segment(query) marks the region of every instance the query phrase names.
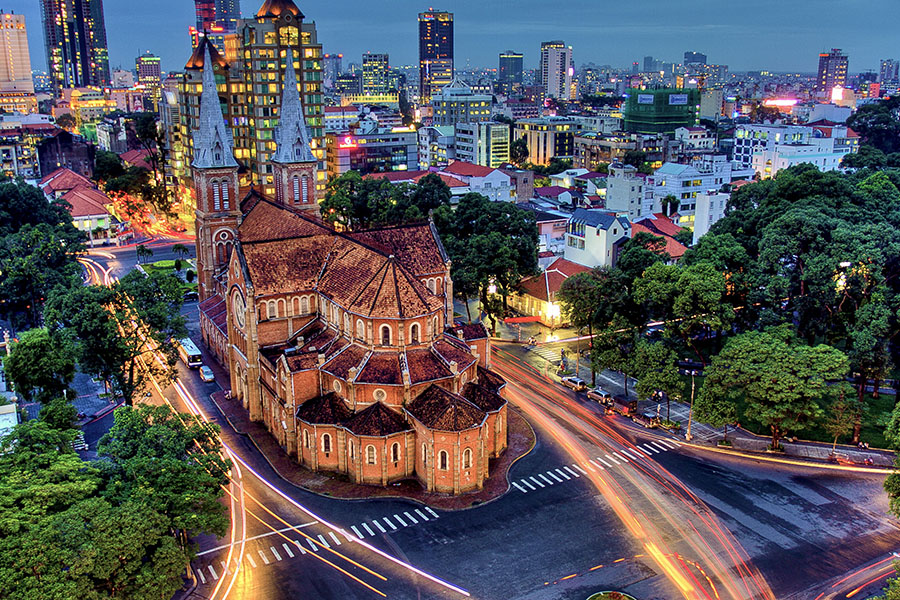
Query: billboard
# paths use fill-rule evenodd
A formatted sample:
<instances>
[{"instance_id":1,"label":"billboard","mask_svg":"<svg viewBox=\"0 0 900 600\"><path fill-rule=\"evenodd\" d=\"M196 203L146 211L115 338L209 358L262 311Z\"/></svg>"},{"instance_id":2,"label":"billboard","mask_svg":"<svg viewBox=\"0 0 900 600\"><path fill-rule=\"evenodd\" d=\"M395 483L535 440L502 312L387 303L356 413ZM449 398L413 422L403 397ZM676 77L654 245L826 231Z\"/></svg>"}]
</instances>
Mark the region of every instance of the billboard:
<instances>
[{"instance_id":1,"label":"billboard","mask_svg":"<svg viewBox=\"0 0 900 600\"><path fill-rule=\"evenodd\" d=\"M688 105L688 94L671 94L669 97L669 105Z\"/></svg>"},{"instance_id":2,"label":"billboard","mask_svg":"<svg viewBox=\"0 0 900 600\"><path fill-rule=\"evenodd\" d=\"M638 94L638 104L654 104L654 96L651 94Z\"/></svg>"}]
</instances>

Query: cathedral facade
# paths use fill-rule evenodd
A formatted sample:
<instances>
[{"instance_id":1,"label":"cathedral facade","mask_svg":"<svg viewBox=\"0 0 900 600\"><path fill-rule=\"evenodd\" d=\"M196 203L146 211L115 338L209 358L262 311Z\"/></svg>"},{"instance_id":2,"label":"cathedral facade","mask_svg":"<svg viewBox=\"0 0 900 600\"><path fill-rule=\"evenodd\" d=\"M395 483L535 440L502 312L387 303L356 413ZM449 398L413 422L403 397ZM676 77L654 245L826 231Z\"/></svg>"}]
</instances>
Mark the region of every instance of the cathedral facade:
<instances>
[{"instance_id":1,"label":"cathedral facade","mask_svg":"<svg viewBox=\"0 0 900 600\"><path fill-rule=\"evenodd\" d=\"M358 483L381 485L414 477L429 491L457 494L482 488L491 460L503 453L507 445L507 404L501 393L506 383L491 370L491 346L483 325L454 325L449 260L432 223L422 223L355 232L338 232L319 218L315 190L318 162L312 153L298 88L294 60L286 58L272 170L275 183L274 198L253 189L240 190L230 134L224 123L208 53L205 58L198 130L194 134L193 178L197 197L197 250L202 340L230 372L232 395L241 401L252 419L263 423L287 453L308 469L338 472Z\"/></svg>"}]
</instances>

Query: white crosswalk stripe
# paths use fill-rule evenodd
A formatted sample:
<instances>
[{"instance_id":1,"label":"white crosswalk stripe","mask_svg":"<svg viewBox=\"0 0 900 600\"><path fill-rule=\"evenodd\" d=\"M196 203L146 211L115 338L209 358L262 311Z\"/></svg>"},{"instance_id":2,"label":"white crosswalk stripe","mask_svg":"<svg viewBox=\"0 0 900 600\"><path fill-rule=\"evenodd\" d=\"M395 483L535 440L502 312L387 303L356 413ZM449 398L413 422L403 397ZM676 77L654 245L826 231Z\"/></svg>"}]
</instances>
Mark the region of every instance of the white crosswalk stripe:
<instances>
[{"instance_id":1,"label":"white crosswalk stripe","mask_svg":"<svg viewBox=\"0 0 900 600\"><path fill-rule=\"evenodd\" d=\"M428 521L429 519L421 510L417 509L415 509L414 512L420 516L424 521Z\"/></svg>"},{"instance_id":2,"label":"white crosswalk stripe","mask_svg":"<svg viewBox=\"0 0 900 600\"><path fill-rule=\"evenodd\" d=\"M651 456L649 452L645 450L644 450L638 446L635 446L633 450L632 448L632 453L633 453L643 458L643 457L647 457Z\"/></svg>"},{"instance_id":3,"label":"white crosswalk stripe","mask_svg":"<svg viewBox=\"0 0 900 600\"><path fill-rule=\"evenodd\" d=\"M288 545L286 543L282 543L282 545L285 551L288 555L288 556L292 558L295 556Z\"/></svg>"},{"instance_id":4,"label":"white crosswalk stripe","mask_svg":"<svg viewBox=\"0 0 900 600\"><path fill-rule=\"evenodd\" d=\"M587 474L587 471L577 464L573 464L572 467L578 470L583 474Z\"/></svg>"},{"instance_id":5,"label":"white crosswalk stripe","mask_svg":"<svg viewBox=\"0 0 900 600\"><path fill-rule=\"evenodd\" d=\"M307 552L303 546L301 544L299 540L293 540L294 543L302 554L306 554Z\"/></svg>"},{"instance_id":6,"label":"white crosswalk stripe","mask_svg":"<svg viewBox=\"0 0 900 600\"><path fill-rule=\"evenodd\" d=\"M678 445L672 441L667 439L662 439L661 438L660 443L664 444L674 449L678 447Z\"/></svg>"},{"instance_id":7,"label":"white crosswalk stripe","mask_svg":"<svg viewBox=\"0 0 900 600\"><path fill-rule=\"evenodd\" d=\"M330 536L334 541L336 545L340 545L341 543L339 539L337 537L333 532L329 531L329 534Z\"/></svg>"},{"instance_id":8,"label":"white crosswalk stripe","mask_svg":"<svg viewBox=\"0 0 900 600\"><path fill-rule=\"evenodd\" d=\"M282 561L282 558L277 551L274 546L270 546L270 549L273 555L278 561Z\"/></svg>"},{"instance_id":9,"label":"white crosswalk stripe","mask_svg":"<svg viewBox=\"0 0 900 600\"><path fill-rule=\"evenodd\" d=\"M401 526L405 527L409 526L407 524L399 515L395 514L396 515L393 515L395 520L397 520L401 525Z\"/></svg>"},{"instance_id":10,"label":"white crosswalk stripe","mask_svg":"<svg viewBox=\"0 0 900 600\"><path fill-rule=\"evenodd\" d=\"M565 473L559 469L558 468L554 471L563 477L567 480L568 480L572 479Z\"/></svg>"},{"instance_id":11,"label":"white crosswalk stripe","mask_svg":"<svg viewBox=\"0 0 900 600\"><path fill-rule=\"evenodd\" d=\"M598 456L597 459L597 460L601 462L607 468L611 468L612 465L611 465Z\"/></svg>"},{"instance_id":12,"label":"white crosswalk stripe","mask_svg":"<svg viewBox=\"0 0 900 600\"><path fill-rule=\"evenodd\" d=\"M605 468L592 460L593 459L589 459L589 462L596 467L602 470L605 470Z\"/></svg>"},{"instance_id":13,"label":"white crosswalk stripe","mask_svg":"<svg viewBox=\"0 0 900 600\"><path fill-rule=\"evenodd\" d=\"M393 530L397 530L398 528L386 517L382 517L382 520Z\"/></svg>"},{"instance_id":14,"label":"white crosswalk stripe","mask_svg":"<svg viewBox=\"0 0 900 600\"><path fill-rule=\"evenodd\" d=\"M562 468L575 477L579 479L580 475L571 469L567 466L566 466Z\"/></svg>"},{"instance_id":15,"label":"white crosswalk stripe","mask_svg":"<svg viewBox=\"0 0 900 600\"><path fill-rule=\"evenodd\" d=\"M200 578L201 582L201 583L205 584L206 582L206 580L203 574L203 573L202 569L198 569L197 573Z\"/></svg>"},{"instance_id":16,"label":"white crosswalk stripe","mask_svg":"<svg viewBox=\"0 0 900 600\"><path fill-rule=\"evenodd\" d=\"M318 546L314 543L312 539L308 538L307 537L307 542L310 547L314 552L318 552L319 550Z\"/></svg>"},{"instance_id":17,"label":"white crosswalk stripe","mask_svg":"<svg viewBox=\"0 0 900 600\"><path fill-rule=\"evenodd\" d=\"M543 480L549 485L553 485L555 483L542 474L539 474L538 477Z\"/></svg>"},{"instance_id":18,"label":"white crosswalk stripe","mask_svg":"<svg viewBox=\"0 0 900 600\"><path fill-rule=\"evenodd\" d=\"M629 451L628 450L622 449L622 453L633 460L636 460L640 458L640 455L635 455L637 454L633 451Z\"/></svg>"},{"instance_id":19,"label":"white crosswalk stripe","mask_svg":"<svg viewBox=\"0 0 900 600\"><path fill-rule=\"evenodd\" d=\"M414 524L418 524L418 521L408 512L404 512L403 514Z\"/></svg>"},{"instance_id":20,"label":"white crosswalk stripe","mask_svg":"<svg viewBox=\"0 0 900 600\"><path fill-rule=\"evenodd\" d=\"M321 544L326 548L330 548L330 546L327 541L323 535L319 535L317 536Z\"/></svg>"},{"instance_id":21,"label":"white crosswalk stripe","mask_svg":"<svg viewBox=\"0 0 900 600\"><path fill-rule=\"evenodd\" d=\"M256 568L257 566L255 562L250 554L247 554L246 557L247 559L250 563L253 568Z\"/></svg>"},{"instance_id":22,"label":"white crosswalk stripe","mask_svg":"<svg viewBox=\"0 0 900 600\"><path fill-rule=\"evenodd\" d=\"M520 486L519 485L518 483L514 482L511 484L517 488L517 489L523 493L527 493L527 490L526 490Z\"/></svg>"},{"instance_id":23,"label":"white crosswalk stripe","mask_svg":"<svg viewBox=\"0 0 900 600\"><path fill-rule=\"evenodd\" d=\"M530 490L535 491L537 488L530 484L527 480L523 479L520 482L529 488Z\"/></svg>"},{"instance_id":24,"label":"white crosswalk stripe","mask_svg":"<svg viewBox=\"0 0 900 600\"><path fill-rule=\"evenodd\" d=\"M669 450L670 448L659 443L655 441L651 441L650 443L659 448L664 452Z\"/></svg>"},{"instance_id":25,"label":"white crosswalk stripe","mask_svg":"<svg viewBox=\"0 0 900 600\"><path fill-rule=\"evenodd\" d=\"M648 444L644 443L641 447L647 449L653 453L656 454L660 453L660 451L653 447Z\"/></svg>"},{"instance_id":26,"label":"white crosswalk stripe","mask_svg":"<svg viewBox=\"0 0 900 600\"><path fill-rule=\"evenodd\" d=\"M386 530L377 520L373 519L372 523L383 533L384 533L388 532Z\"/></svg>"},{"instance_id":27,"label":"white crosswalk stripe","mask_svg":"<svg viewBox=\"0 0 900 600\"><path fill-rule=\"evenodd\" d=\"M223 576L227 574L228 572L228 567L227 565L224 561L220 561L223 571Z\"/></svg>"},{"instance_id":28,"label":"white crosswalk stripe","mask_svg":"<svg viewBox=\"0 0 900 600\"><path fill-rule=\"evenodd\" d=\"M540 487L542 488L546 487L545 485L535 478L535 477L532 476L528 478Z\"/></svg>"},{"instance_id":29,"label":"white crosswalk stripe","mask_svg":"<svg viewBox=\"0 0 900 600\"><path fill-rule=\"evenodd\" d=\"M364 537L364 535L360 533L360 532L356 527L354 524L351 528L359 539Z\"/></svg>"},{"instance_id":30,"label":"white crosswalk stripe","mask_svg":"<svg viewBox=\"0 0 900 600\"><path fill-rule=\"evenodd\" d=\"M361 526L367 531L370 536L375 536L375 534L371 528L365 523L362 523Z\"/></svg>"},{"instance_id":31,"label":"white crosswalk stripe","mask_svg":"<svg viewBox=\"0 0 900 600\"><path fill-rule=\"evenodd\" d=\"M617 458L625 463L628 463L629 461L617 452L613 451L612 455L613 454Z\"/></svg>"},{"instance_id":32,"label":"white crosswalk stripe","mask_svg":"<svg viewBox=\"0 0 900 600\"><path fill-rule=\"evenodd\" d=\"M439 516L438 514L429 507L426 506L425 509L427 511L431 514L436 518L440 517Z\"/></svg>"},{"instance_id":33,"label":"white crosswalk stripe","mask_svg":"<svg viewBox=\"0 0 900 600\"><path fill-rule=\"evenodd\" d=\"M258 550L258 553L261 558L266 565L270 564L270 562L264 553L263 550Z\"/></svg>"},{"instance_id":34,"label":"white crosswalk stripe","mask_svg":"<svg viewBox=\"0 0 900 600\"><path fill-rule=\"evenodd\" d=\"M608 454L605 454L606 458L610 460L613 464L618 465L620 464L617 460Z\"/></svg>"},{"instance_id":35,"label":"white crosswalk stripe","mask_svg":"<svg viewBox=\"0 0 900 600\"><path fill-rule=\"evenodd\" d=\"M555 482L561 483L564 481L563 480L551 471L548 471L547 474L551 477L557 481Z\"/></svg>"}]
</instances>

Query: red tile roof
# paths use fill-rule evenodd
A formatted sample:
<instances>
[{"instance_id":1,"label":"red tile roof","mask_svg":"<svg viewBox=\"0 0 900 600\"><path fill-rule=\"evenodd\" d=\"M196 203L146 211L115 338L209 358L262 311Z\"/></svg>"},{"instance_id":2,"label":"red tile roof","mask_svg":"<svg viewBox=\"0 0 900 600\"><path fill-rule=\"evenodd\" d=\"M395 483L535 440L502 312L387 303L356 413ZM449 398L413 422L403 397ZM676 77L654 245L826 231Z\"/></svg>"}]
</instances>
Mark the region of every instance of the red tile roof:
<instances>
[{"instance_id":1,"label":"red tile roof","mask_svg":"<svg viewBox=\"0 0 900 600\"><path fill-rule=\"evenodd\" d=\"M434 342L432 347L435 352L448 363L454 361L457 363L459 370L463 370L471 365L476 360L464 343L454 336L446 335Z\"/></svg>"},{"instance_id":2,"label":"red tile roof","mask_svg":"<svg viewBox=\"0 0 900 600\"><path fill-rule=\"evenodd\" d=\"M575 274L590 271L590 268L574 263L563 258L559 258L552 262L542 274L522 280L519 285L522 293L544 301L552 302L564 281Z\"/></svg>"},{"instance_id":3,"label":"red tile roof","mask_svg":"<svg viewBox=\"0 0 900 600\"><path fill-rule=\"evenodd\" d=\"M653 213L653 218L640 219L639 222L643 221L651 223L650 227L658 230L665 235L674 236L681 232L683 228L674 223L671 218L662 213Z\"/></svg>"},{"instance_id":4,"label":"red tile roof","mask_svg":"<svg viewBox=\"0 0 900 600\"><path fill-rule=\"evenodd\" d=\"M72 207L68 210L74 218L81 217L100 217L109 215L106 206L112 202L110 198L98 190L91 187L82 185L68 191L61 198Z\"/></svg>"},{"instance_id":5,"label":"red tile roof","mask_svg":"<svg viewBox=\"0 0 900 600\"><path fill-rule=\"evenodd\" d=\"M657 229L646 226L647 220L632 224L632 235L636 235L641 232L647 233L664 238L666 245L665 250L672 259L678 259L686 252L687 248L672 237L664 234Z\"/></svg>"},{"instance_id":6,"label":"red tile roof","mask_svg":"<svg viewBox=\"0 0 900 600\"><path fill-rule=\"evenodd\" d=\"M352 413L343 400L343 399L333 392L329 392L321 396L318 396L306 401L297 408L296 415L298 419L310 424L337 424L341 423L350 417Z\"/></svg>"},{"instance_id":7,"label":"red tile roof","mask_svg":"<svg viewBox=\"0 0 900 600\"><path fill-rule=\"evenodd\" d=\"M445 431L461 431L481 425L486 417L486 413L471 402L461 396L452 393L436 385L432 385L407 405L406 409L409 414L429 429Z\"/></svg>"},{"instance_id":8,"label":"red tile roof","mask_svg":"<svg viewBox=\"0 0 900 600\"><path fill-rule=\"evenodd\" d=\"M360 436L383 437L411 429L400 415L377 400L375 403L346 420L343 425L346 429L355 434Z\"/></svg>"},{"instance_id":9,"label":"red tile roof","mask_svg":"<svg viewBox=\"0 0 900 600\"><path fill-rule=\"evenodd\" d=\"M462 161L454 161L444 168L444 172L449 174L470 177L485 177L491 174L495 169Z\"/></svg>"},{"instance_id":10,"label":"red tile roof","mask_svg":"<svg viewBox=\"0 0 900 600\"><path fill-rule=\"evenodd\" d=\"M461 391L461 395L486 413L494 412L499 410L506 405L506 400L497 393L488 387L472 382L467 382Z\"/></svg>"},{"instance_id":11,"label":"red tile roof","mask_svg":"<svg viewBox=\"0 0 900 600\"><path fill-rule=\"evenodd\" d=\"M68 191L79 186L86 186L91 187L94 185L92 181L85 177L67 168L59 168L42 178L39 184L44 193L62 191Z\"/></svg>"},{"instance_id":12,"label":"red tile roof","mask_svg":"<svg viewBox=\"0 0 900 600\"><path fill-rule=\"evenodd\" d=\"M406 351L406 361L410 376L411 383L415 384L439 380L449 378L452 374L447 366L429 349L417 349Z\"/></svg>"},{"instance_id":13,"label":"red tile roof","mask_svg":"<svg viewBox=\"0 0 900 600\"><path fill-rule=\"evenodd\" d=\"M367 244L371 244L389 255L393 254L399 261L415 275L420 277L428 275L441 274L445 271L445 262L448 258L443 247L440 243L438 234L432 225L424 223L367 230L350 234L351 237Z\"/></svg>"},{"instance_id":14,"label":"red tile roof","mask_svg":"<svg viewBox=\"0 0 900 600\"><path fill-rule=\"evenodd\" d=\"M356 379L356 383L365 383L389 385L401 385L403 382L399 354L395 351L376 351L370 355Z\"/></svg>"},{"instance_id":15,"label":"red tile roof","mask_svg":"<svg viewBox=\"0 0 900 600\"><path fill-rule=\"evenodd\" d=\"M343 380L349 379L349 369L360 366L368 352L364 347L354 344L350 344L339 353L322 366L322 370L327 372Z\"/></svg>"},{"instance_id":16,"label":"red tile roof","mask_svg":"<svg viewBox=\"0 0 900 600\"><path fill-rule=\"evenodd\" d=\"M488 338L488 334L487 330L483 324L479 322L459 325L455 325L450 328L457 336L462 333L462 340L469 341Z\"/></svg>"},{"instance_id":17,"label":"red tile roof","mask_svg":"<svg viewBox=\"0 0 900 600\"><path fill-rule=\"evenodd\" d=\"M150 154L149 150L141 149L136 149L123 153L119 156L122 161L129 165L142 167L148 170L152 170L152 165L147 161Z\"/></svg>"}]
</instances>

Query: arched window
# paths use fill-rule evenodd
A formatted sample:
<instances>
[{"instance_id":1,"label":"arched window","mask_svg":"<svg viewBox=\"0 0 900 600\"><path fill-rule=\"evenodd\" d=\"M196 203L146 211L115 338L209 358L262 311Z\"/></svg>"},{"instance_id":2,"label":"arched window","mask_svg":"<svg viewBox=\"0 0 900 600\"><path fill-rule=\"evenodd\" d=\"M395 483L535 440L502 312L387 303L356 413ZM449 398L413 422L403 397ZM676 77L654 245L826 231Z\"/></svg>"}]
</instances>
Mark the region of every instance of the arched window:
<instances>
[{"instance_id":1,"label":"arched window","mask_svg":"<svg viewBox=\"0 0 900 600\"><path fill-rule=\"evenodd\" d=\"M213 202L213 210L217 211L221 209L220 200L220 186L218 181L212 182Z\"/></svg>"},{"instance_id":2,"label":"arched window","mask_svg":"<svg viewBox=\"0 0 900 600\"><path fill-rule=\"evenodd\" d=\"M344 331L347 336L351 336L351 331L350 318L349 314L345 312L343 321L344 321L343 325Z\"/></svg>"},{"instance_id":3,"label":"arched window","mask_svg":"<svg viewBox=\"0 0 900 600\"><path fill-rule=\"evenodd\" d=\"M395 463L399 462L400 458L400 448L399 443L394 442L391 447L391 460Z\"/></svg>"},{"instance_id":4,"label":"arched window","mask_svg":"<svg viewBox=\"0 0 900 600\"><path fill-rule=\"evenodd\" d=\"M300 299L300 310L301 314L309 314L309 298L305 296Z\"/></svg>"},{"instance_id":5,"label":"arched window","mask_svg":"<svg viewBox=\"0 0 900 600\"><path fill-rule=\"evenodd\" d=\"M381 339L381 344L386 346L391 344L391 327L387 325L382 325L380 329Z\"/></svg>"},{"instance_id":6,"label":"arched window","mask_svg":"<svg viewBox=\"0 0 900 600\"><path fill-rule=\"evenodd\" d=\"M331 438L330 434L326 433L322 435L322 450L327 454L331 452Z\"/></svg>"},{"instance_id":7,"label":"arched window","mask_svg":"<svg viewBox=\"0 0 900 600\"><path fill-rule=\"evenodd\" d=\"M438 324L438 317L434 316L432 320L432 329L434 337L438 337L440 332L439 333Z\"/></svg>"},{"instance_id":8,"label":"arched window","mask_svg":"<svg viewBox=\"0 0 900 600\"><path fill-rule=\"evenodd\" d=\"M422 445L422 457L423 467L427 467L427 446L424 442Z\"/></svg>"},{"instance_id":9,"label":"arched window","mask_svg":"<svg viewBox=\"0 0 900 600\"><path fill-rule=\"evenodd\" d=\"M445 450L441 450L438 455L438 468L441 470L449 470L449 455Z\"/></svg>"},{"instance_id":10,"label":"arched window","mask_svg":"<svg viewBox=\"0 0 900 600\"><path fill-rule=\"evenodd\" d=\"M300 202L300 189L299 178L296 174L292 178L293 195L293 199L295 203Z\"/></svg>"},{"instance_id":11,"label":"arched window","mask_svg":"<svg viewBox=\"0 0 900 600\"><path fill-rule=\"evenodd\" d=\"M356 324L356 337L360 340L364 340L365 336L365 326L363 320L359 319Z\"/></svg>"},{"instance_id":12,"label":"arched window","mask_svg":"<svg viewBox=\"0 0 900 600\"><path fill-rule=\"evenodd\" d=\"M220 186L222 199L223 203L223 207L225 210L229 210L229 191L228 187L227 182L223 181L224 182L220 182Z\"/></svg>"},{"instance_id":13,"label":"arched window","mask_svg":"<svg viewBox=\"0 0 900 600\"><path fill-rule=\"evenodd\" d=\"M308 180L309 178L305 175L303 175L302 180L302 203L309 203L308 186L309 188Z\"/></svg>"},{"instance_id":14,"label":"arched window","mask_svg":"<svg viewBox=\"0 0 900 600\"><path fill-rule=\"evenodd\" d=\"M310 448L309 434L308 430L304 429L303 432L303 446L306 448Z\"/></svg>"},{"instance_id":15,"label":"arched window","mask_svg":"<svg viewBox=\"0 0 900 600\"><path fill-rule=\"evenodd\" d=\"M372 465L376 464L377 462L376 449L374 445L368 445L366 448L366 463Z\"/></svg>"},{"instance_id":16,"label":"arched window","mask_svg":"<svg viewBox=\"0 0 900 600\"><path fill-rule=\"evenodd\" d=\"M352 439L348 439L348 452L349 460L353 461L355 459L354 450L354 444Z\"/></svg>"},{"instance_id":17,"label":"arched window","mask_svg":"<svg viewBox=\"0 0 900 600\"><path fill-rule=\"evenodd\" d=\"M270 319L277 318L278 314L276 301L269 301L267 304L267 317Z\"/></svg>"},{"instance_id":18,"label":"arched window","mask_svg":"<svg viewBox=\"0 0 900 600\"><path fill-rule=\"evenodd\" d=\"M419 332L420 328L418 323L413 323L410 327L410 337L409 344L419 344L420 334Z\"/></svg>"},{"instance_id":19,"label":"arched window","mask_svg":"<svg viewBox=\"0 0 900 600\"><path fill-rule=\"evenodd\" d=\"M462 458L462 468L467 469L471 468L472 464L472 449L468 448L464 450Z\"/></svg>"},{"instance_id":20,"label":"arched window","mask_svg":"<svg viewBox=\"0 0 900 600\"><path fill-rule=\"evenodd\" d=\"M427 280L427 287L429 291L433 294L437 293L436 292L436 286L435 279L431 278Z\"/></svg>"}]
</instances>

